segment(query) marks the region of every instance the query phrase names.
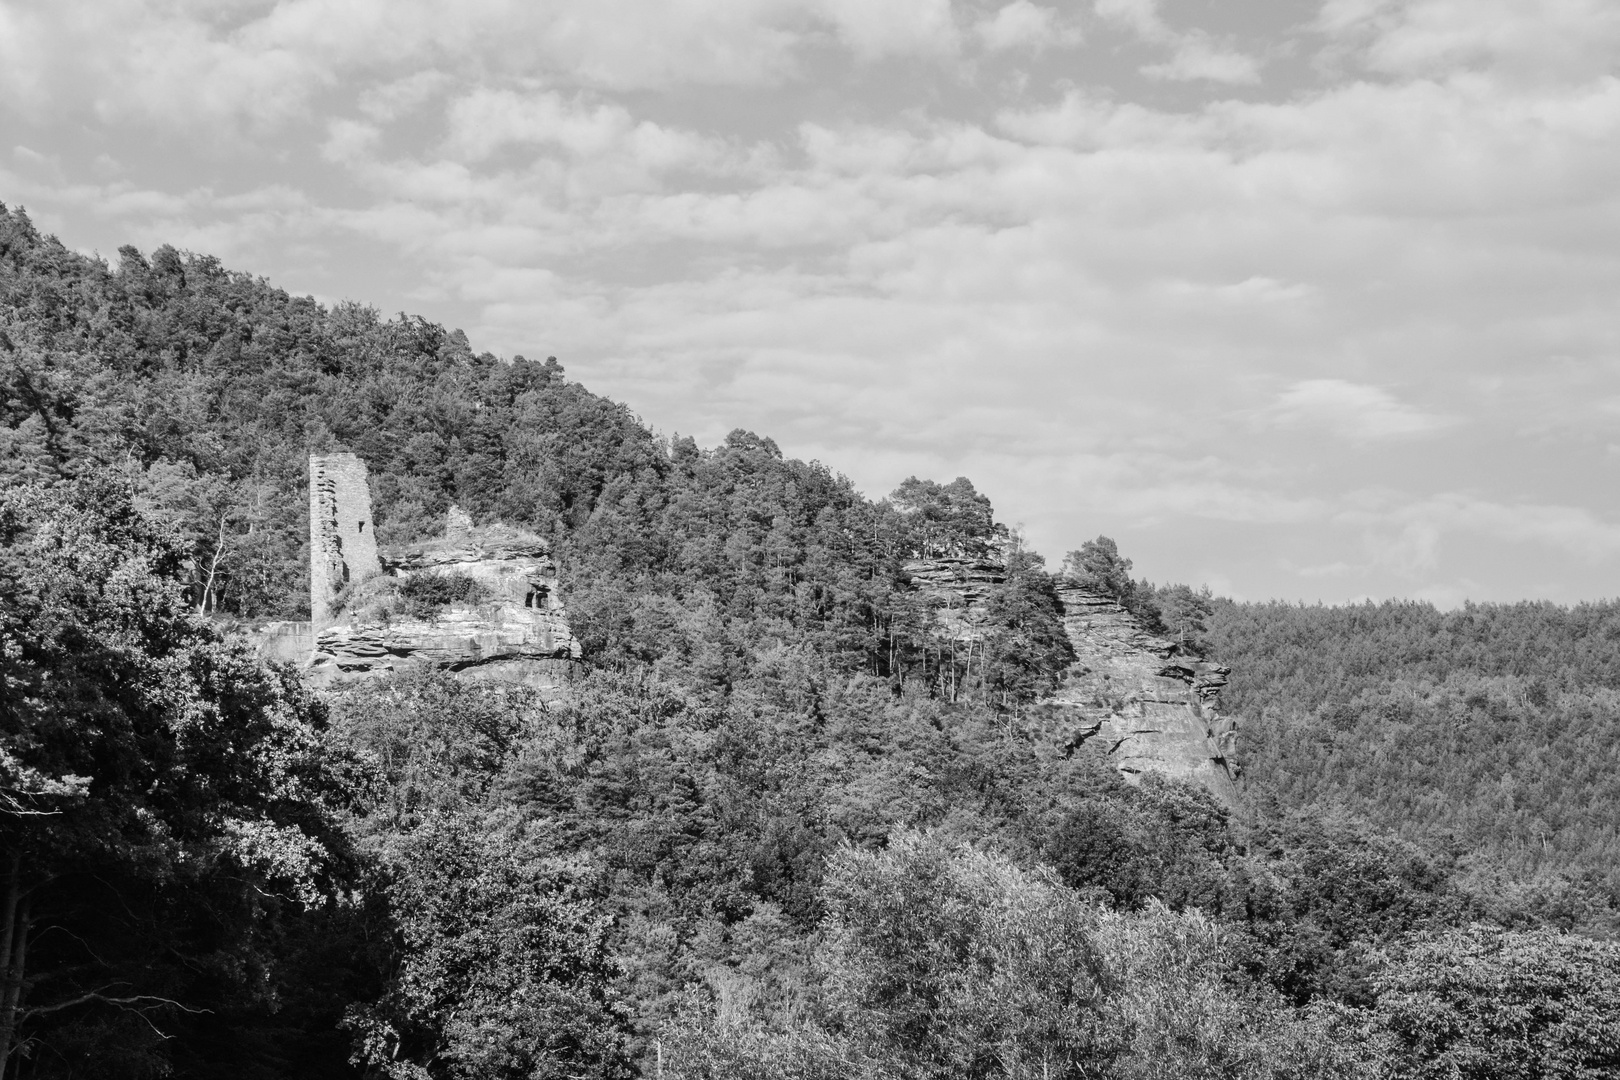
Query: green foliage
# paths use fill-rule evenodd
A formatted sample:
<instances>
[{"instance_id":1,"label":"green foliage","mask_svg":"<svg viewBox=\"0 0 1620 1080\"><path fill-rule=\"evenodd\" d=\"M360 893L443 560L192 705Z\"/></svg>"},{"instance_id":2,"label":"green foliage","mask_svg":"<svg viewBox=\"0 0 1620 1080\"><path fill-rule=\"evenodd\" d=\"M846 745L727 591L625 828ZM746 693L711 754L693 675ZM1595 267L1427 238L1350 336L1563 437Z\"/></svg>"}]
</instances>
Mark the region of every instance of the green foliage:
<instances>
[{"instance_id":1,"label":"green foliage","mask_svg":"<svg viewBox=\"0 0 1620 1080\"><path fill-rule=\"evenodd\" d=\"M901 833L881 855L843 849L830 865L826 889L830 932L826 993L835 1021L871 1051L893 1059L895 1072L915 1077L1080 1076L1102 1038L1097 1015L1107 985L1103 963L1087 931L1095 923L1096 913L1050 879L1025 873L1006 860L922 834Z\"/></svg>"},{"instance_id":2,"label":"green foliage","mask_svg":"<svg viewBox=\"0 0 1620 1080\"><path fill-rule=\"evenodd\" d=\"M716 448L654 437L626 408L569 383L559 365L475 354L461 332L346 304L327 309L196 255L123 249L116 270L39 235L23 214L0 207L0 833L10 864L0 1008L31 1075L369 1076L974 1077L1596 1076L1612 1069L1613 951L1525 927L1619 928L1612 815L1620 608L1366 606L1349 610L1232 604L1183 586L1150 587L1106 536L1069 553L1062 573L1117 600L1153 631L1234 667L1226 708L1244 716L1250 804L1233 812L1194 787L1150 777L1128 785L1045 699L1073 659L1052 579L968 481L909 480L876 504L819 463L788 460L770 439L735 430ZM420 541L438 532L449 502L550 539L589 667L561 699L439 675L380 681L333 697L331 722L295 679L219 638L201 616L296 616L306 602L306 453L353 449L371 466L379 540ZM486 599L469 578L416 576L355 583L351 611L418 617ZM906 563L926 557L974 575L975 606L912 588ZM1457 929L1484 916L1514 929Z\"/></svg>"},{"instance_id":3,"label":"green foliage","mask_svg":"<svg viewBox=\"0 0 1620 1080\"><path fill-rule=\"evenodd\" d=\"M518 688L494 688L465 683L446 673L424 672L404 676L371 690L362 689L339 696L333 704L333 738L366 767L361 816L350 828L368 843L415 829L429 816L480 807L503 772L532 713L541 707L535 693Z\"/></svg>"},{"instance_id":4,"label":"green foliage","mask_svg":"<svg viewBox=\"0 0 1620 1080\"><path fill-rule=\"evenodd\" d=\"M1400 602L1339 608L1221 603L1210 623L1210 646L1233 670L1226 705L1244 717L1242 750L1247 776L1280 808L1341 808L1418 844L1457 854L1465 880L1495 917L1612 934L1620 927L1620 858L1611 812L1620 790L1620 605L1594 604L1565 609L1543 604L1468 606L1445 614L1428 605Z\"/></svg>"},{"instance_id":5,"label":"green foliage","mask_svg":"<svg viewBox=\"0 0 1620 1080\"><path fill-rule=\"evenodd\" d=\"M786 460L772 441L740 430L703 452L688 439L662 444L624 408L567 381L559 364L473 353L463 334L403 315L392 321L352 304L326 309L204 258L165 250L149 261L126 247L116 271L38 234L22 213L0 209L0 363L7 383L4 468L14 477L63 478L110 463L128 463L148 512L172 524L184 544L187 596L200 611L252 617L307 615L307 453L344 449L359 453L370 467L378 538L385 543L421 540L438 532L449 503L552 539L591 659L625 667L698 654L719 689L735 681L740 642L772 637L809 646L850 670L956 693L960 683L945 667L900 567L918 553L993 557L1008 534L965 477L944 485L911 477L887 502L874 504L820 464ZM1062 638L1030 623L1025 599L1008 598L1009 645L971 692L1014 709L1056 676L1064 661ZM422 618L447 602L475 602L429 581L406 582L398 613ZM1034 577L1009 587L1027 594Z\"/></svg>"},{"instance_id":6,"label":"green foliage","mask_svg":"<svg viewBox=\"0 0 1620 1080\"><path fill-rule=\"evenodd\" d=\"M1250 837L1249 856L1238 868L1247 930L1252 940L1251 969L1298 1004L1321 999L1365 1005L1373 995L1372 980L1381 962L1381 952L1410 933L1441 933L1477 914L1474 905L1458 891L1444 866L1419 847L1377 832L1360 823L1299 814L1265 826Z\"/></svg>"},{"instance_id":7,"label":"green foliage","mask_svg":"<svg viewBox=\"0 0 1620 1080\"><path fill-rule=\"evenodd\" d=\"M1193 906L1214 913L1230 910L1237 901L1231 895L1232 870L1239 850L1229 827L1229 812L1204 790L1173 784L1152 775L1136 786L1127 784L1114 769L1102 764L1089 771L1066 811L1041 843L1041 858L1056 869L1066 884L1120 908L1138 909L1154 899L1179 910Z\"/></svg>"},{"instance_id":8,"label":"green foliage","mask_svg":"<svg viewBox=\"0 0 1620 1080\"><path fill-rule=\"evenodd\" d=\"M721 1079L747 1076L1107 1078L1359 1076L1358 1047L1313 1014L1295 1012L1263 988L1244 982L1221 926L1197 912L1175 913L1155 902L1137 914L1101 912L1045 871L1025 871L1008 860L934 834L902 831L878 854L845 847L832 859L825 888L828 916L821 971L819 1020L780 1027L684 1014L666 1028L670 1075Z\"/></svg>"},{"instance_id":9,"label":"green foliage","mask_svg":"<svg viewBox=\"0 0 1620 1080\"><path fill-rule=\"evenodd\" d=\"M774 1080L852 1080L856 1077L879 1079L890 1075L880 1063L857 1062L850 1042L814 1025L780 1031L742 1022L716 1020L699 1006L662 1029L655 1054L654 1074L673 1080L739 1080L770 1077Z\"/></svg>"},{"instance_id":10,"label":"green foliage","mask_svg":"<svg viewBox=\"0 0 1620 1080\"><path fill-rule=\"evenodd\" d=\"M1026 706L1055 691L1062 673L1074 661L1074 652L1062 622L1062 609L1051 578L1043 571L1042 557L1017 548L1008 553L1005 582L993 592L987 605L987 641L982 669L983 685L990 701L1006 707Z\"/></svg>"},{"instance_id":11,"label":"green foliage","mask_svg":"<svg viewBox=\"0 0 1620 1080\"><path fill-rule=\"evenodd\" d=\"M388 991L377 1005L354 1008L346 1023L357 1034L357 1057L397 1080L437 1077L481 1079L627 1076L619 1011L609 988L612 971L606 948L607 921L589 898L589 883L579 866L548 857L529 827L458 815L434 815L400 840L391 862L390 901L401 942L401 963Z\"/></svg>"},{"instance_id":12,"label":"green foliage","mask_svg":"<svg viewBox=\"0 0 1620 1080\"><path fill-rule=\"evenodd\" d=\"M1060 571L1064 577L1112 599L1134 615L1151 631L1163 631L1159 602L1152 587L1146 582L1137 582L1130 577L1133 561L1122 556L1114 539L1101 535L1085 542L1079 548L1066 554Z\"/></svg>"},{"instance_id":13,"label":"green foliage","mask_svg":"<svg viewBox=\"0 0 1620 1080\"><path fill-rule=\"evenodd\" d=\"M191 603L200 609L250 617L307 615L307 453L351 449L370 467L379 540L398 543L436 534L451 501L482 519L499 519L555 537L591 522L601 498L633 499L670 469L668 457L628 410L567 382L558 364L473 354L463 334L408 316L383 321L373 310L347 304L328 309L221 266L215 259L160 249L149 261L126 246L116 271L39 234L21 212L0 207L0 476L9 486L32 478L50 482L111 464L132 463L148 511L174 525L192 557L184 575Z\"/></svg>"},{"instance_id":14,"label":"green foliage","mask_svg":"<svg viewBox=\"0 0 1620 1080\"><path fill-rule=\"evenodd\" d=\"M1155 600L1160 610L1160 621L1166 633L1174 638L1187 651L1203 655L1210 651L1205 636L1208 630L1208 622L1214 613L1214 598L1207 585L1195 590L1185 584L1171 584L1156 589Z\"/></svg>"},{"instance_id":15,"label":"green foliage","mask_svg":"<svg viewBox=\"0 0 1620 1080\"><path fill-rule=\"evenodd\" d=\"M1130 575L1133 564L1131 560L1120 555L1116 542L1107 536L1099 536L1094 540L1087 540L1079 549L1071 551L1065 556L1062 566L1062 573L1070 579L1095 590L1118 601L1122 601L1134 592L1134 582Z\"/></svg>"},{"instance_id":16,"label":"green foliage","mask_svg":"<svg viewBox=\"0 0 1620 1080\"><path fill-rule=\"evenodd\" d=\"M3 845L3 994L0 998L0 1055L25 1054L37 1076L90 1068L101 1041L127 1026L120 1013L144 1018L129 1049L133 1067L162 1071L172 1061L162 1043L174 1031L196 1026L196 1009L264 1011L272 1002L280 966L274 939L309 912L331 906L349 876L345 843L333 814L344 797L340 757L328 757L322 747L323 712L290 672L268 669L242 644L224 642L182 599L184 548L174 533L137 510L128 484L113 476L89 475L52 489L29 485L0 494L0 841Z\"/></svg>"},{"instance_id":17,"label":"green foliage","mask_svg":"<svg viewBox=\"0 0 1620 1080\"><path fill-rule=\"evenodd\" d=\"M1154 901L1139 913L1104 915L1094 936L1112 988L1104 1013L1111 1036L1108 1065L1096 1074L1128 1080L1168 1080L1186 1078L1358 1077L1368 1075L1366 1055L1312 1012L1292 1010L1265 987L1248 983L1235 968L1234 937L1225 927L1197 911L1177 913Z\"/></svg>"},{"instance_id":18,"label":"green foliage","mask_svg":"<svg viewBox=\"0 0 1620 1080\"><path fill-rule=\"evenodd\" d=\"M437 574L411 574L399 583L399 593L406 606L406 612L416 618L428 618L444 608L454 605L475 606L487 600L489 595L488 587L475 578L459 573Z\"/></svg>"},{"instance_id":19,"label":"green foliage","mask_svg":"<svg viewBox=\"0 0 1620 1080\"><path fill-rule=\"evenodd\" d=\"M1544 931L1511 932L1487 925L1474 925L1434 938L1414 938L1377 980L1378 999L1372 1011L1373 1026L1391 1040L1395 1072L1401 1076L1466 1080L1590 1080L1620 1074L1620 944L1595 942Z\"/></svg>"},{"instance_id":20,"label":"green foliage","mask_svg":"<svg viewBox=\"0 0 1620 1080\"><path fill-rule=\"evenodd\" d=\"M961 556L984 558L996 554L1008 535L1007 529L994 521L990 499L977 492L969 478L959 477L947 486L913 476L908 478L889 496L888 501L900 515L903 553L908 557L929 558L941 556Z\"/></svg>"}]
</instances>

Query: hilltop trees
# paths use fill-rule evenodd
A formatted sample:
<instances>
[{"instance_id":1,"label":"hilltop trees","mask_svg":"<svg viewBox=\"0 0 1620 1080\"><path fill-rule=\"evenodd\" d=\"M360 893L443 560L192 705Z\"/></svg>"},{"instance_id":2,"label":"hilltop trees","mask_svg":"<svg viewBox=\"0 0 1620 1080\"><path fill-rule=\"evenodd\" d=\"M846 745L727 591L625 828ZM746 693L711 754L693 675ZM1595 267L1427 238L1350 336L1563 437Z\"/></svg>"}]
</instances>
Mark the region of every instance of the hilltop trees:
<instances>
[{"instance_id":1,"label":"hilltop trees","mask_svg":"<svg viewBox=\"0 0 1620 1080\"><path fill-rule=\"evenodd\" d=\"M1192 652L1203 653L1208 647L1205 638L1208 628L1208 622L1214 612L1214 598L1207 585L1196 590L1186 584L1173 584L1161 587L1156 592L1156 602L1160 610L1160 621L1166 633L1173 636L1182 647Z\"/></svg>"},{"instance_id":2,"label":"hilltop trees","mask_svg":"<svg viewBox=\"0 0 1620 1080\"><path fill-rule=\"evenodd\" d=\"M24 214L0 205L0 450L0 475L9 483L67 478L105 466L132 467L142 503L187 540L186 587L198 608L251 617L294 617L303 612L307 529L306 454L350 448L369 462L380 539L401 542L436 532L452 500L480 518L500 518L557 539L590 523L601 499L632 497L669 469L668 454L627 409L567 381L559 364L473 353L464 335L417 318L382 319L375 310L345 303L328 309L221 266L216 259L161 248L148 259L126 246L115 270L39 234Z\"/></svg>"},{"instance_id":3,"label":"hilltop trees","mask_svg":"<svg viewBox=\"0 0 1620 1080\"><path fill-rule=\"evenodd\" d=\"M994 521L990 500L976 490L969 479L961 476L946 485L912 476L906 479L887 499L900 516L903 551L907 557L930 558L946 555L975 558L984 558L996 554L1008 535L1006 527Z\"/></svg>"},{"instance_id":4,"label":"hilltop trees","mask_svg":"<svg viewBox=\"0 0 1620 1080\"><path fill-rule=\"evenodd\" d=\"M1116 541L1106 536L1099 536L1094 540L1085 541L1079 549L1068 552L1063 561L1061 571L1063 576L1110 598L1137 617L1149 630L1163 630L1160 607L1151 586L1146 582L1137 582L1130 577L1133 562L1119 553Z\"/></svg>"},{"instance_id":5,"label":"hilltop trees","mask_svg":"<svg viewBox=\"0 0 1620 1080\"><path fill-rule=\"evenodd\" d=\"M1061 674L1074 659L1074 651L1062 624L1062 607L1040 556L1019 547L1007 553L1004 582L993 591L986 605L983 683L990 700L1004 708L1028 705L1055 690Z\"/></svg>"}]
</instances>

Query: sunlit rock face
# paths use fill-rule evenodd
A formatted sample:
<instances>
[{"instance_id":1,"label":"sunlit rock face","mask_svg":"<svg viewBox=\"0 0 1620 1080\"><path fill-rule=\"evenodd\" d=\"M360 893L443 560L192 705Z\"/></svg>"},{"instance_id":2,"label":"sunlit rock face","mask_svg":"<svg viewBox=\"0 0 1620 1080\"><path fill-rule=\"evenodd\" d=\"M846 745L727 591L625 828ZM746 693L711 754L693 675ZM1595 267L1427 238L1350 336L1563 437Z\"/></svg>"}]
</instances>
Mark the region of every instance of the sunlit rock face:
<instances>
[{"instance_id":1,"label":"sunlit rock face","mask_svg":"<svg viewBox=\"0 0 1620 1080\"><path fill-rule=\"evenodd\" d=\"M1184 653L1176 643L1150 634L1133 615L1108 597L1074 584L1059 584L1065 630L1077 656L1057 693L1045 703L1059 715L1058 737L1066 754L1093 740L1128 779L1152 772L1198 783L1229 805L1237 800L1237 720L1221 715L1218 702L1230 669ZM937 602L935 617L941 634L959 644L982 639L990 592L1006 578L1004 565L989 559L943 558L910 562L903 567L914 588Z\"/></svg>"},{"instance_id":2,"label":"sunlit rock face","mask_svg":"<svg viewBox=\"0 0 1620 1080\"><path fill-rule=\"evenodd\" d=\"M362 459L347 453L311 456L311 623L273 623L250 632L262 655L303 665L311 684L331 690L373 677L424 667L458 672L466 677L553 688L563 684L580 654L561 599L556 568L544 538L500 525L476 528L467 514L451 506L443 538L393 551L380 551L376 545L367 471Z\"/></svg>"},{"instance_id":3,"label":"sunlit rock face","mask_svg":"<svg viewBox=\"0 0 1620 1080\"><path fill-rule=\"evenodd\" d=\"M310 577L312 626L317 630L331 621L333 599L355 583L377 573L380 568L369 491L368 471L363 461L351 452L310 456Z\"/></svg>"},{"instance_id":4,"label":"sunlit rock face","mask_svg":"<svg viewBox=\"0 0 1620 1080\"><path fill-rule=\"evenodd\" d=\"M580 652L561 599L556 567L543 538L500 526L474 529L454 510L444 539L382 554L382 573L360 584L343 601L334 623L317 633L308 674L315 685L328 687L420 666L450 670L471 677L545 687L560 686Z\"/></svg>"},{"instance_id":5,"label":"sunlit rock face","mask_svg":"<svg viewBox=\"0 0 1620 1080\"><path fill-rule=\"evenodd\" d=\"M1219 699L1230 669L1180 652L1178 644L1146 632L1136 618L1106 596L1069 584L1057 590L1064 609L1064 624L1077 658L1052 702L1075 717L1072 745L1095 739L1127 777L1153 772L1199 783L1228 804L1236 801L1236 762L1237 721L1219 712Z\"/></svg>"},{"instance_id":6,"label":"sunlit rock face","mask_svg":"<svg viewBox=\"0 0 1620 1080\"><path fill-rule=\"evenodd\" d=\"M1006 581L1005 565L992 560L968 557L948 556L905 563L902 568L912 587L936 602L935 618L944 634L958 642L979 641L983 638L982 626L987 615L987 602L994 587Z\"/></svg>"}]
</instances>

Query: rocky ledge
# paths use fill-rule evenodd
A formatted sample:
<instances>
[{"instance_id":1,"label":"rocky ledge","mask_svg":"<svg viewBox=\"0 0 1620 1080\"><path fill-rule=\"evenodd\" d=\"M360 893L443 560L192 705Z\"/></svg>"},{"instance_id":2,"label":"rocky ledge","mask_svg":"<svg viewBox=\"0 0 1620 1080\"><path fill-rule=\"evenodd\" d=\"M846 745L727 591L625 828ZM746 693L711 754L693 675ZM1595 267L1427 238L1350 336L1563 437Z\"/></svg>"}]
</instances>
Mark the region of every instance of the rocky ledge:
<instances>
[{"instance_id":1,"label":"rocky ledge","mask_svg":"<svg viewBox=\"0 0 1620 1080\"><path fill-rule=\"evenodd\" d=\"M979 641L983 639L982 623L986 604L994 587L1005 581L1005 567L1002 563L980 558L948 556L930 559L909 561L901 567L912 588L934 600L938 605L934 615L941 631L957 642Z\"/></svg>"},{"instance_id":2,"label":"rocky ledge","mask_svg":"<svg viewBox=\"0 0 1620 1080\"><path fill-rule=\"evenodd\" d=\"M1227 685L1228 667L1183 652L1176 643L1150 634L1135 617L1108 597L1081 586L1065 585L1057 590L1064 609L1064 624L1077 658L1051 702L1074 717L1070 746L1098 739L1118 768L1129 777L1151 771L1199 783L1227 803L1235 802L1239 765L1236 759L1238 722L1219 713L1221 690Z\"/></svg>"},{"instance_id":3,"label":"rocky ledge","mask_svg":"<svg viewBox=\"0 0 1620 1080\"><path fill-rule=\"evenodd\" d=\"M1220 693L1227 683L1229 668L1185 652L1178 644L1150 633L1136 617L1106 595L1074 583L1060 583L1057 592L1063 608L1063 623L1076 655L1059 691L1046 703L1061 715L1058 739L1065 754L1094 739L1127 778L1151 772L1197 782L1229 805L1237 800L1237 721L1220 713ZM978 638L990 592L1006 578L1004 565L988 559L942 558L909 562L903 568L913 587L940 602L936 616L939 632L958 641Z\"/></svg>"},{"instance_id":4,"label":"rocky ledge","mask_svg":"<svg viewBox=\"0 0 1620 1080\"><path fill-rule=\"evenodd\" d=\"M468 676L545 687L560 686L581 649L571 632L558 585L557 570L543 538L498 526L475 530L453 526L446 538L381 555L382 572L356 586L341 602L336 621L315 634L308 674L315 685L329 688L371 677L423 666L456 671Z\"/></svg>"}]
</instances>

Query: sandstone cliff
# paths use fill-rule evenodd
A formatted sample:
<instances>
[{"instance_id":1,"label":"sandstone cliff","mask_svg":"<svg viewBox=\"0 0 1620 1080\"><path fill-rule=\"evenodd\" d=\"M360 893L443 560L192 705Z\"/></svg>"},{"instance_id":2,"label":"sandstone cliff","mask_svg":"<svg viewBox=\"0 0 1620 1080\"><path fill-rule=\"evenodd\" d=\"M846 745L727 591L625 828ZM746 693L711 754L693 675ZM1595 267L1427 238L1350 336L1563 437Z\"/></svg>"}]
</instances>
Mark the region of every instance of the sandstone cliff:
<instances>
[{"instance_id":1,"label":"sandstone cliff","mask_svg":"<svg viewBox=\"0 0 1620 1080\"><path fill-rule=\"evenodd\" d=\"M993 560L955 556L905 562L902 569L914 588L940 602L935 615L942 633L958 642L981 641L983 636L981 626L987 601L993 588L1006 580L1005 566Z\"/></svg>"},{"instance_id":2,"label":"sandstone cliff","mask_svg":"<svg viewBox=\"0 0 1620 1080\"><path fill-rule=\"evenodd\" d=\"M538 686L559 686L571 661L579 657L579 645L571 633L558 586L556 567L543 538L501 527L471 529L454 520L445 539L381 554L382 571L339 600L334 622L317 633L308 672L314 685L326 686L426 665L479 677Z\"/></svg>"},{"instance_id":3,"label":"sandstone cliff","mask_svg":"<svg viewBox=\"0 0 1620 1080\"><path fill-rule=\"evenodd\" d=\"M1047 702L1067 718L1062 727L1066 751L1094 739L1128 778L1150 771L1199 783L1228 804L1236 801L1237 720L1219 713L1219 699L1229 671L1220 664L1183 653L1176 643L1150 634L1133 615L1105 596L1078 585L1062 583L1058 590L1065 628L1076 655L1059 691ZM911 562L903 568L915 588L940 600L939 631L958 641L977 640L989 591L1005 579L1004 568L995 561L947 558Z\"/></svg>"},{"instance_id":4,"label":"sandstone cliff","mask_svg":"<svg viewBox=\"0 0 1620 1080\"><path fill-rule=\"evenodd\" d=\"M1219 664L1181 653L1176 643L1149 634L1131 614L1105 596L1072 584L1059 588L1066 630L1078 658L1051 702L1077 717L1072 741L1100 740L1117 767L1129 777L1149 771L1199 783L1225 802L1235 802L1237 721L1219 713L1219 698L1230 670Z\"/></svg>"}]
</instances>

